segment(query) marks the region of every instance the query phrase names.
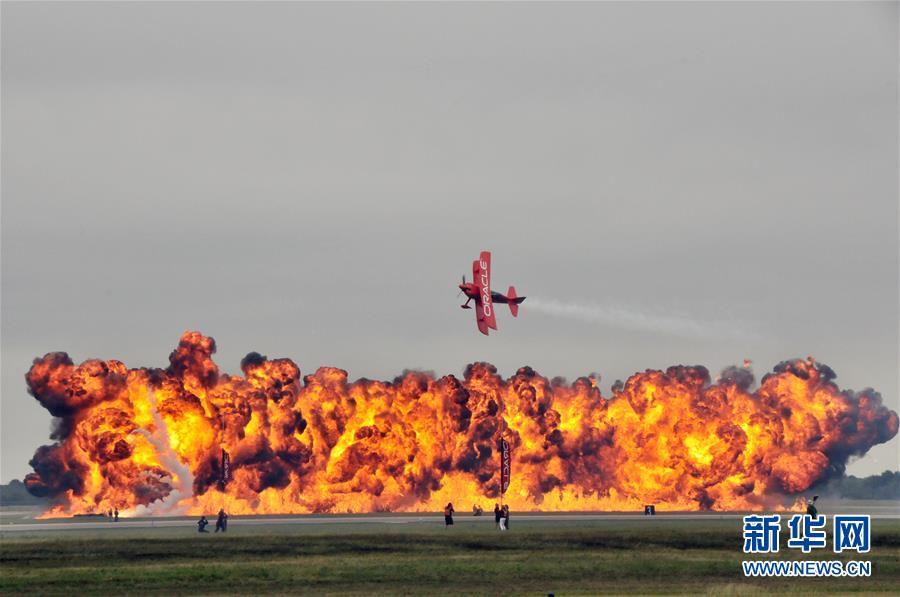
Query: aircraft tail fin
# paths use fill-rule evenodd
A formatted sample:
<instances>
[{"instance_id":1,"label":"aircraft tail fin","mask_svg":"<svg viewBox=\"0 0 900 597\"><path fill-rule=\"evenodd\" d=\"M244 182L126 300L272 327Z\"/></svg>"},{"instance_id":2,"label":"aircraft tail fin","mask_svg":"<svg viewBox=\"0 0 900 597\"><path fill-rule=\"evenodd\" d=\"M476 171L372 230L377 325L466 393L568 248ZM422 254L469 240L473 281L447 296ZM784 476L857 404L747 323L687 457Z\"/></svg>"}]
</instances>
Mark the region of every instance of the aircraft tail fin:
<instances>
[{"instance_id":1,"label":"aircraft tail fin","mask_svg":"<svg viewBox=\"0 0 900 597\"><path fill-rule=\"evenodd\" d=\"M518 297L515 290L514 286L510 286L508 290L506 298L508 299L508 303L511 313L515 317L517 317L519 304L525 300L525 297Z\"/></svg>"}]
</instances>

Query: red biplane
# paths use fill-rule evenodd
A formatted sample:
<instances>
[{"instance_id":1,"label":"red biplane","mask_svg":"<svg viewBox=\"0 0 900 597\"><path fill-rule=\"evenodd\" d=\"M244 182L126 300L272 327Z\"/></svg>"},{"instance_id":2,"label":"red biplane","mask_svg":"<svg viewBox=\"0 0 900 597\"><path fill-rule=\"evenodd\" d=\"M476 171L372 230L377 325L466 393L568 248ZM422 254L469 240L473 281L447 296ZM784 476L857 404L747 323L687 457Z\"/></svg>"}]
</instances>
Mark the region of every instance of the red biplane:
<instances>
[{"instance_id":1,"label":"red biplane","mask_svg":"<svg viewBox=\"0 0 900 597\"><path fill-rule=\"evenodd\" d=\"M479 331L485 335L489 335L488 328L497 330L494 308L494 303L508 304L513 317L517 316L518 310L518 305L524 301L526 297L518 297L514 287L510 286L506 295L491 291L491 253L487 251L482 251L478 260L473 261L473 282L467 283L464 275L459 290L467 296L467 301L460 308L470 309L469 303L474 299L476 320Z\"/></svg>"}]
</instances>

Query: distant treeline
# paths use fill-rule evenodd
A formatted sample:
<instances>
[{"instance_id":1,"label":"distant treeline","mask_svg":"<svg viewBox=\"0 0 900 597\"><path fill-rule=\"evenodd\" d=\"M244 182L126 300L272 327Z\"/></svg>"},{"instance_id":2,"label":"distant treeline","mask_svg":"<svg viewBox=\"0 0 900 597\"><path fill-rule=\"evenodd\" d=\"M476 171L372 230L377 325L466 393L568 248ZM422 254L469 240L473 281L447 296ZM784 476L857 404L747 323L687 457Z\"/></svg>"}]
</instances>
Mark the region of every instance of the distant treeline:
<instances>
[{"instance_id":1,"label":"distant treeline","mask_svg":"<svg viewBox=\"0 0 900 597\"><path fill-rule=\"evenodd\" d=\"M900 500L900 472L884 471L883 473L863 478L858 478L853 475L832 479L809 490L804 493L814 493L847 499L866 500Z\"/></svg>"},{"instance_id":2,"label":"distant treeline","mask_svg":"<svg viewBox=\"0 0 900 597\"><path fill-rule=\"evenodd\" d=\"M843 499L872 500L900 500L900 472L892 471L884 471L883 473L863 478L848 476L834 479L814 487L803 493L815 493ZM22 482L14 479L8 484L0 485L0 505L6 506L25 505L44 505L48 503L48 499L36 497L30 494Z\"/></svg>"},{"instance_id":3,"label":"distant treeline","mask_svg":"<svg viewBox=\"0 0 900 597\"><path fill-rule=\"evenodd\" d=\"M28 505L43 505L48 503L47 499L33 496L28 492L24 483L14 478L10 483L6 484L0 485L0 505L5 506Z\"/></svg>"}]
</instances>

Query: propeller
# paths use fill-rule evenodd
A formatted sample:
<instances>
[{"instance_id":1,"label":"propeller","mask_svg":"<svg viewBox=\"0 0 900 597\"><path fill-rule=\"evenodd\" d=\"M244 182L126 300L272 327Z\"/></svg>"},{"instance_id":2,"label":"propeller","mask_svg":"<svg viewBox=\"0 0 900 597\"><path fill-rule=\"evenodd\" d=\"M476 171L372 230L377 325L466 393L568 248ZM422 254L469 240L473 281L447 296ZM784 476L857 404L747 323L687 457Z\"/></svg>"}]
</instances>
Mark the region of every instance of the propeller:
<instances>
[{"instance_id":1,"label":"propeller","mask_svg":"<svg viewBox=\"0 0 900 597\"><path fill-rule=\"evenodd\" d=\"M460 289L459 294L458 292L457 298L463 293L462 289ZM465 275L463 275L462 278L462 283L465 284Z\"/></svg>"}]
</instances>

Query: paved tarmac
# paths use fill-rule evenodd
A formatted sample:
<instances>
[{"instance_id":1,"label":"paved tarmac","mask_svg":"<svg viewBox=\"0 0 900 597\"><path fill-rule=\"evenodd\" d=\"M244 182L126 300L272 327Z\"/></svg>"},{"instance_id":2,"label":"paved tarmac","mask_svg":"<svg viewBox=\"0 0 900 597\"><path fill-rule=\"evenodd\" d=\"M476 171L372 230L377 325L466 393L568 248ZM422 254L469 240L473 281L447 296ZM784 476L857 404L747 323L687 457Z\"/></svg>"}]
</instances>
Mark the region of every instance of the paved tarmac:
<instances>
[{"instance_id":1,"label":"paved tarmac","mask_svg":"<svg viewBox=\"0 0 900 597\"><path fill-rule=\"evenodd\" d=\"M104 518L85 517L76 519L50 519L42 521L8 523L0 525L0 533L72 530L103 530L178 527L196 527L196 517L121 519L116 523ZM434 514L408 515L357 515L351 516L329 515L263 516L229 516L229 526L292 525L322 525L348 523L355 524L367 523L388 524L443 523L443 516ZM594 521L609 520L613 521L670 520L739 520L745 513L658 513L654 518L638 513L516 513L515 522L544 521ZM453 520L458 524L493 524L492 512L486 512L484 516L476 517L468 513L457 514ZM870 512L871 518L900 520L900 512Z\"/></svg>"}]
</instances>

